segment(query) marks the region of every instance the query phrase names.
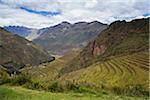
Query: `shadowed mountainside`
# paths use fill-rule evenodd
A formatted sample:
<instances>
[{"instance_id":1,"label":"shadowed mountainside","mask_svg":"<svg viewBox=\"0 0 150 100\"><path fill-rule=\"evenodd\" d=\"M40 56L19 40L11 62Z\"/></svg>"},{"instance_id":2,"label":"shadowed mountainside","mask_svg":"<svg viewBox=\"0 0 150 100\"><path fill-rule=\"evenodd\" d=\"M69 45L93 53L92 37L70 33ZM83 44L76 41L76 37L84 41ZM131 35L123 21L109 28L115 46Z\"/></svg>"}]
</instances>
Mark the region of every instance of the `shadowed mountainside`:
<instances>
[{"instance_id":1,"label":"shadowed mountainside","mask_svg":"<svg viewBox=\"0 0 150 100\"><path fill-rule=\"evenodd\" d=\"M6 29L0 28L0 65L8 69L10 72L16 70L25 66L36 65L45 62L49 62L55 59L53 58L55 57L50 56L47 52L33 43L17 35L14 35L5 30Z\"/></svg>"}]
</instances>

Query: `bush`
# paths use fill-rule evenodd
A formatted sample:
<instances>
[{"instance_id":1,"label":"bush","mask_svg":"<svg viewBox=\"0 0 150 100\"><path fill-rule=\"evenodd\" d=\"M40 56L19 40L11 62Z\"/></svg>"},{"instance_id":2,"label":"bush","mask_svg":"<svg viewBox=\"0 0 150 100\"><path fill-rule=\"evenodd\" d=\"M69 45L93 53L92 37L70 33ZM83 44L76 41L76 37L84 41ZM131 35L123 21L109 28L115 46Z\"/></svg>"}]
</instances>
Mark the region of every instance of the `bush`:
<instances>
[{"instance_id":1,"label":"bush","mask_svg":"<svg viewBox=\"0 0 150 100\"><path fill-rule=\"evenodd\" d=\"M71 82L66 82L65 87L64 85L65 89L64 90L77 92L78 93L85 93L96 94L96 95L100 93L99 89L97 88L96 90L93 86L92 88L89 84L75 84Z\"/></svg>"},{"instance_id":2,"label":"bush","mask_svg":"<svg viewBox=\"0 0 150 100\"><path fill-rule=\"evenodd\" d=\"M64 87L65 87L65 90L78 90L79 89L79 85L76 84L76 85L68 81L67 81Z\"/></svg>"},{"instance_id":3,"label":"bush","mask_svg":"<svg viewBox=\"0 0 150 100\"><path fill-rule=\"evenodd\" d=\"M29 76L22 74L12 77L8 78L3 78L0 83L0 84L4 84L8 83L12 85L21 85L31 82L31 78Z\"/></svg>"},{"instance_id":4,"label":"bush","mask_svg":"<svg viewBox=\"0 0 150 100\"><path fill-rule=\"evenodd\" d=\"M63 92L64 90L61 85L57 82L54 82L52 83L47 87L48 91L53 92Z\"/></svg>"},{"instance_id":5,"label":"bush","mask_svg":"<svg viewBox=\"0 0 150 100\"><path fill-rule=\"evenodd\" d=\"M13 85L22 85L28 83L32 82L31 81L31 78L29 76L22 74L19 75L14 77L15 78L10 79L10 83Z\"/></svg>"},{"instance_id":6,"label":"bush","mask_svg":"<svg viewBox=\"0 0 150 100\"><path fill-rule=\"evenodd\" d=\"M31 81L32 82L29 82L23 85L25 88L34 89L43 90L44 88L39 82L35 82Z\"/></svg>"},{"instance_id":7,"label":"bush","mask_svg":"<svg viewBox=\"0 0 150 100\"><path fill-rule=\"evenodd\" d=\"M97 91L87 87L81 86L76 90L75 91L75 92L84 93L98 94L97 93Z\"/></svg>"},{"instance_id":8,"label":"bush","mask_svg":"<svg viewBox=\"0 0 150 100\"><path fill-rule=\"evenodd\" d=\"M10 79L8 78L4 78L0 80L0 85L7 84L5 83L10 83Z\"/></svg>"},{"instance_id":9,"label":"bush","mask_svg":"<svg viewBox=\"0 0 150 100\"><path fill-rule=\"evenodd\" d=\"M113 92L117 94L122 95L120 94L131 96L149 96L149 91L146 91L142 85L129 85L131 86L126 86L126 88L114 87L112 89Z\"/></svg>"}]
</instances>

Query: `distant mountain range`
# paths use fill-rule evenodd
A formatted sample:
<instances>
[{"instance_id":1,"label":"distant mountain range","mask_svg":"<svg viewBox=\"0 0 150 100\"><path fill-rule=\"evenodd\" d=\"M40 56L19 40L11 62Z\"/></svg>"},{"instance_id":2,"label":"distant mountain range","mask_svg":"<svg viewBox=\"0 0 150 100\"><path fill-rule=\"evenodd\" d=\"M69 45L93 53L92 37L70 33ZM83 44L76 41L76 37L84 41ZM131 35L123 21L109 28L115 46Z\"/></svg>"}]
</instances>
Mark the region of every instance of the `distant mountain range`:
<instances>
[{"instance_id":1,"label":"distant mountain range","mask_svg":"<svg viewBox=\"0 0 150 100\"><path fill-rule=\"evenodd\" d=\"M27 40L17 35L12 34L4 29L5 28L0 28L0 66L4 67L4 68L8 69L9 72L13 72L13 71L17 70L26 66L37 65L41 63L48 62L52 62L50 61L54 60L54 57L50 56L49 53L40 47L36 45L30 41Z\"/></svg>"},{"instance_id":2,"label":"distant mountain range","mask_svg":"<svg viewBox=\"0 0 150 100\"><path fill-rule=\"evenodd\" d=\"M47 49L50 53L60 55L64 55L64 54L73 50L77 50L82 48L86 46L88 42L92 40L96 37L98 33L107 28L107 25L99 22L97 21L89 22L80 22L72 24L68 22L65 21L61 23L54 26L49 27L37 30L37 29L26 28L26 27L13 26L3 27L7 30L15 34L17 34L21 36L27 38L25 39L31 40L35 43L38 44L43 47Z\"/></svg>"},{"instance_id":3,"label":"distant mountain range","mask_svg":"<svg viewBox=\"0 0 150 100\"><path fill-rule=\"evenodd\" d=\"M29 28L21 26L6 26L3 28L10 32L14 34L16 34L22 37L24 37L29 40L32 40L38 37L40 35L36 34L38 33L38 29Z\"/></svg>"}]
</instances>

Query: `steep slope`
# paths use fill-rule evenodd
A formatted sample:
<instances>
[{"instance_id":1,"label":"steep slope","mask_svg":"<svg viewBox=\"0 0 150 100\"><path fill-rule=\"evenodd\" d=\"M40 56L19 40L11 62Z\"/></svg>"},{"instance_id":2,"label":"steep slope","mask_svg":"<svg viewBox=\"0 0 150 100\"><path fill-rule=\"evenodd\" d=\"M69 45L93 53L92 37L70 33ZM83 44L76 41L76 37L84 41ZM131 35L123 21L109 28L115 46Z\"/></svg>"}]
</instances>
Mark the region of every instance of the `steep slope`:
<instances>
[{"instance_id":1,"label":"steep slope","mask_svg":"<svg viewBox=\"0 0 150 100\"><path fill-rule=\"evenodd\" d=\"M16 34L22 37L24 37L29 40L32 40L38 37L40 35L36 33L38 33L38 29L34 29L21 26L6 26L3 28L10 32L14 34Z\"/></svg>"},{"instance_id":2,"label":"steep slope","mask_svg":"<svg viewBox=\"0 0 150 100\"><path fill-rule=\"evenodd\" d=\"M86 68L81 69L76 71L73 71L69 73L67 73L60 77L58 80L60 83L64 83L68 82L73 84L77 84L94 87L107 88L112 89L117 87L118 88L123 89L131 87L132 88L137 86L141 86L144 90L148 91L149 83L149 59L148 52L144 51L145 52L140 52L132 54L124 55L126 56L113 57L109 60L104 61L102 62L98 62L91 65Z\"/></svg>"},{"instance_id":3,"label":"steep slope","mask_svg":"<svg viewBox=\"0 0 150 100\"><path fill-rule=\"evenodd\" d=\"M40 36L32 41L36 42L35 43L39 44L44 47L51 52L55 54L62 55L73 50L79 49L86 46L89 41L95 38L100 31L104 30L107 26L107 25L101 23L96 21L88 23L86 22L80 22L73 24L71 24L67 22L63 22L57 25L47 28L46 28L39 30L38 34L40 34Z\"/></svg>"},{"instance_id":4,"label":"steep slope","mask_svg":"<svg viewBox=\"0 0 150 100\"><path fill-rule=\"evenodd\" d=\"M41 48L37 46L33 43L17 35L14 35L5 30L6 29L0 28L0 65L6 68L11 71L18 69L25 66L36 65L41 63L50 61L54 60L54 57L50 56L46 51Z\"/></svg>"},{"instance_id":5,"label":"steep slope","mask_svg":"<svg viewBox=\"0 0 150 100\"><path fill-rule=\"evenodd\" d=\"M83 68L87 67L92 64L96 62L98 62L109 59L114 56L118 56L135 53L146 50L148 53L149 43L148 41L149 37L149 18L145 19L137 19L130 22L121 21L117 21L113 23L105 30L100 33L100 34L94 41L90 42L78 56L70 62L69 66L66 66L66 68L62 69L62 73L66 73L77 70Z\"/></svg>"}]
</instances>

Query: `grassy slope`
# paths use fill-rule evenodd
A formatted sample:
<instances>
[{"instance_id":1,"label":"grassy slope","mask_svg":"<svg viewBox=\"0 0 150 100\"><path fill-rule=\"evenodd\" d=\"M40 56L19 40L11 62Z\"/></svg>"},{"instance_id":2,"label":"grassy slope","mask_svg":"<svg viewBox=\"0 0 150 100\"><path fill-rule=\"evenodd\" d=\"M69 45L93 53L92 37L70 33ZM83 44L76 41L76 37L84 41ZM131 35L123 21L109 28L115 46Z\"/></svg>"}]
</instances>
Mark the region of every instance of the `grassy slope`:
<instances>
[{"instance_id":1,"label":"grassy slope","mask_svg":"<svg viewBox=\"0 0 150 100\"><path fill-rule=\"evenodd\" d=\"M59 81L64 83L66 81L70 81L71 83L78 84L85 84L97 86L105 85L106 86L109 88L116 87L120 87L122 88L131 85L141 85L147 90L148 90L148 86L149 72L148 67L149 69L149 59L148 52L138 52L140 53L135 53L131 55L122 56L116 57L116 56L111 58L111 59L104 62L99 62L90 66L87 68L85 68L66 74L59 78Z\"/></svg>"},{"instance_id":2,"label":"grassy slope","mask_svg":"<svg viewBox=\"0 0 150 100\"><path fill-rule=\"evenodd\" d=\"M73 93L53 93L41 91L30 90L19 87L12 87L4 86L0 86L0 100L146 100L146 99L148 100L148 98L143 98L133 97L119 96L111 95L113 94L108 95L104 95L96 96L91 94L87 94Z\"/></svg>"}]
</instances>

